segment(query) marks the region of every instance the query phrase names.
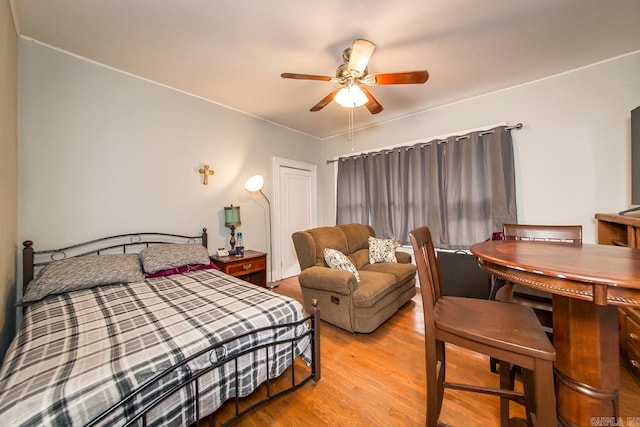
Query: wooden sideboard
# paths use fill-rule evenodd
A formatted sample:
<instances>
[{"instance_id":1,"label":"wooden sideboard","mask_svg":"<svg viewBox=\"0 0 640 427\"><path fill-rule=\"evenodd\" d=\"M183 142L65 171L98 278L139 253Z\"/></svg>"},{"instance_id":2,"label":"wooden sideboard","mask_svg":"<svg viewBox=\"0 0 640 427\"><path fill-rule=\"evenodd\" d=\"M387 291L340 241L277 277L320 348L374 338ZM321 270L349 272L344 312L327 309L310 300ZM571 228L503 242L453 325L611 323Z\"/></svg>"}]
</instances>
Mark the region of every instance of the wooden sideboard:
<instances>
[{"instance_id":1,"label":"wooden sideboard","mask_svg":"<svg viewBox=\"0 0 640 427\"><path fill-rule=\"evenodd\" d=\"M610 213L598 213L595 215L598 225L598 243L601 244L623 246L634 248L640 248L640 216L635 216L630 214L626 215L622 215Z\"/></svg>"},{"instance_id":2,"label":"wooden sideboard","mask_svg":"<svg viewBox=\"0 0 640 427\"><path fill-rule=\"evenodd\" d=\"M629 371L636 381L640 384L640 309L635 309L624 307L619 309L620 331L620 337L621 355L622 359Z\"/></svg>"},{"instance_id":3,"label":"wooden sideboard","mask_svg":"<svg viewBox=\"0 0 640 427\"><path fill-rule=\"evenodd\" d=\"M633 248L640 248L640 215L629 214L625 215L600 213L595 215L598 226L598 244L625 246ZM640 308L621 307L619 311L621 356L630 373L640 385Z\"/></svg>"}]
</instances>

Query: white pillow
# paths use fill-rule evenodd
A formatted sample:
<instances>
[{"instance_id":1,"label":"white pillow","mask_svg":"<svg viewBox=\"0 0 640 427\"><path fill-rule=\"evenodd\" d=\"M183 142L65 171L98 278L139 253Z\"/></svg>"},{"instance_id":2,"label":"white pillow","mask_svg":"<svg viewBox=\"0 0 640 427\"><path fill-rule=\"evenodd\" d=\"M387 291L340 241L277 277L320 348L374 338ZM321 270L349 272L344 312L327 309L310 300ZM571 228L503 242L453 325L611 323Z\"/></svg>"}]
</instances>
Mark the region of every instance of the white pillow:
<instances>
[{"instance_id":1,"label":"white pillow","mask_svg":"<svg viewBox=\"0 0 640 427\"><path fill-rule=\"evenodd\" d=\"M357 282L360 282L360 278L359 274L357 270L353 264L348 258L345 254L337 250L329 248L324 248L324 257L326 262L328 266L335 269L339 269L348 271L354 274Z\"/></svg>"},{"instance_id":2,"label":"white pillow","mask_svg":"<svg viewBox=\"0 0 640 427\"><path fill-rule=\"evenodd\" d=\"M396 263L397 259L395 253L395 242L391 239L378 239L370 236L368 239L369 249L369 260L371 264L378 263Z\"/></svg>"}]
</instances>

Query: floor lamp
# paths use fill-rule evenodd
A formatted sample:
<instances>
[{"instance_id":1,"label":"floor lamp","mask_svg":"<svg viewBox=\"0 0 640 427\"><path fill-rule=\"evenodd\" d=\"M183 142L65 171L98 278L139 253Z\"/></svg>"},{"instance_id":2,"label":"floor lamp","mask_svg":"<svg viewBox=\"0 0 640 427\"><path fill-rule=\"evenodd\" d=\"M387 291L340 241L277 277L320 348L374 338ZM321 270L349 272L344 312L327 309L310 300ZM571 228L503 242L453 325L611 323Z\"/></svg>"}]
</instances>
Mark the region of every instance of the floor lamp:
<instances>
[{"instance_id":1,"label":"floor lamp","mask_svg":"<svg viewBox=\"0 0 640 427\"><path fill-rule=\"evenodd\" d=\"M264 197L268 204L268 214L269 236L269 248L270 270L271 278L273 278L273 261L272 238L271 206L270 201L267 197L262 190L264 183L264 178L260 175L254 175L249 178L245 183L245 189L250 192L259 192ZM267 288L272 289L278 287L278 283L275 281L267 281Z\"/></svg>"}]
</instances>

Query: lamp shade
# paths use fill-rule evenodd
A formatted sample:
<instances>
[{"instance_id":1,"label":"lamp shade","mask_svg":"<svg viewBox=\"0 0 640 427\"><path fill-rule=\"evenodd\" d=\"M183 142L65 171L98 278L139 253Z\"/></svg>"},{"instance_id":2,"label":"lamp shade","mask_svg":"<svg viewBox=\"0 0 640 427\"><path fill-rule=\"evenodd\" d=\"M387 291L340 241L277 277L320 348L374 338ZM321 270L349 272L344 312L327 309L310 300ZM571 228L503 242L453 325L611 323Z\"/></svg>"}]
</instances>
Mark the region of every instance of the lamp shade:
<instances>
[{"instance_id":1,"label":"lamp shade","mask_svg":"<svg viewBox=\"0 0 640 427\"><path fill-rule=\"evenodd\" d=\"M358 107L363 105L367 103L368 99L365 93L361 89L358 85L352 85L347 87L343 87L336 95L334 99L337 103L343 107L350 108Z\"/></svg>"},{"instance_id":2,"label":"lamp shade","mask_svg":"<svg viewBox=\"0 0 640 427\"><path fill-rule=\"evenodd\" d=\"M232 205L228 207L224 207L225 221L225 227L236 227L241 225L240 212L239 206L234 206Z\"/></svg>"},{"instance_id":3,"label":"lamp shade","mask_svg":"<svg viewBox=\"0 0 640 427\"><path fill-rule=\"evenodd\" d=\"M264 182L264 178L260 175L254 175L249 178L245 183L245 189L251 192L255 192L259 191L263 188Z\"/></svg>"}]
</instances>

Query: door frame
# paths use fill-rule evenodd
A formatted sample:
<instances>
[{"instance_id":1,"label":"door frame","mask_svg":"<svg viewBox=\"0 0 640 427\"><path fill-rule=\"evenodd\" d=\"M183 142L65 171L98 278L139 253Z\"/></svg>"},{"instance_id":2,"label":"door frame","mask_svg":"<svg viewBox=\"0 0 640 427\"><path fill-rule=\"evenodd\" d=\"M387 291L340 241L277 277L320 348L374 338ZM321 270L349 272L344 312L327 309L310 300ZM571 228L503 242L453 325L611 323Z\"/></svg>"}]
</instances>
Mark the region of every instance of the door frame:
<instances>
[{"instance_id":1,"label":"door frame","mask_svg":"<svg viewBox=\"0 0 640 427\"><path fill-rule=\"evenodd\" d=\"M274 184L273 193L273 219L272 224L273 232L273 236L269 236L273 245L273 254L269 254L273 257L273 271L271 271L271 281L277 280L281 279L282 273L281 263L282 255L281 240L282 227L280 223L280 214L282 207L282 203L279 190L280 186L279 177L280 168L284 167L309 171L311 175L311 192L310 197L311 205L311 226L316 228L318 215L317 208L317 165L278 157L273 157L272 166L272 181Z\"/></svg>"}]
</instances>

